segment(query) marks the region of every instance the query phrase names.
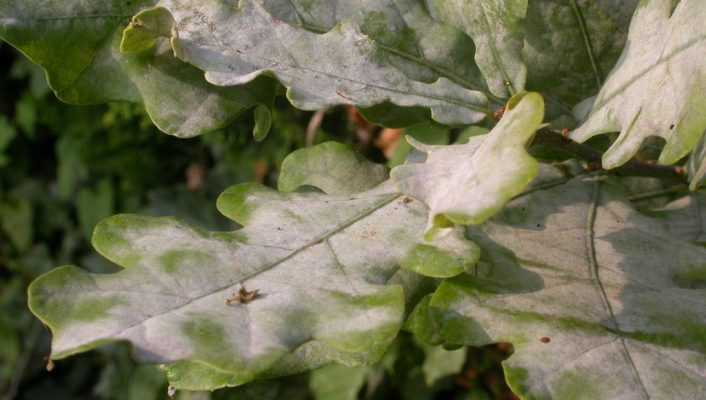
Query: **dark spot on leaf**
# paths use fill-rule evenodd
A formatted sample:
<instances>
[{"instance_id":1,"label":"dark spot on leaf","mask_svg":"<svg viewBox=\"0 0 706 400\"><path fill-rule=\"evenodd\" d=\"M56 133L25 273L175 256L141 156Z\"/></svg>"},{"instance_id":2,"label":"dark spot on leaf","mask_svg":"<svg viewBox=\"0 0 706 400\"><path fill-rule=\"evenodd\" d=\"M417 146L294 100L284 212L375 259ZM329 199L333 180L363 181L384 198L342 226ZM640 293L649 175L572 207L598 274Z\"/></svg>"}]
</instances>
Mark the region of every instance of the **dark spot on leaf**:
<instances>
[{"instance_id":1,"label":"dark spot on leaf","mask_svg":"<svg viewBox=\"0 0 706 400\"><path fill-rule=\"evenodd\" d=\"M260 297L261 297L258 288L252 291L248 291L244 286L239 289L238 293L235 293L225 301L226 305L241 304L247 304Z\"/></svg>"},{"instance_id":2,"label":"dark spot on leaf","mask_svg":"<svg viewBox=\"0 0 706 400\"><path fill-rule=\"evenodd\" d=\"M551 339L552 338L547 337L544 337L540 338L540 341L545 344L550 343Z\"/></svg>"}]
</instances>

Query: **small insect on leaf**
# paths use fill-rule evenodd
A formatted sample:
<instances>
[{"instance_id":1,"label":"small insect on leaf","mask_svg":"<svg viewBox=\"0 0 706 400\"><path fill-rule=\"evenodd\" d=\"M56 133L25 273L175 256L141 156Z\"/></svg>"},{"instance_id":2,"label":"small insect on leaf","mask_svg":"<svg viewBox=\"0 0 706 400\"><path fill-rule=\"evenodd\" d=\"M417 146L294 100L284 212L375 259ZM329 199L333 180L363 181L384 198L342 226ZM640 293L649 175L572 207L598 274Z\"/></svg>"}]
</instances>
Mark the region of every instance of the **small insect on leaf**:
<instances>
[{"instance_id":1,"label":"small insect on leaf","mask_svg":"<svg viewBox=\"0 0 706 400\"><path fill-rule=\"evenodd\" d=\"M55 366L55 365L53 361L54 360L48 359L47 358L46 369L48 372L52 372L54 370Z\"/></svg>"},{"instance_id":2,"label":"small insect on leaf","mask_svg":"<svg viewBox=\"0 0 706 400\"><path fill-rule=\"evenodd\" d=\"M237 293L233 293L231 297L226 300L226 305L241 304L247 304L261 296L260 295L259 290L248 291L244 286L242 286Z\"/></svg>"},{"instance_id":3,"label":"small insect on leaf","mask_svg":"<svg viewBox=\"0 0 706 400\"><path fill-rule=\"evenodd\" d=\"M408 204L414 201L413 200L413 199L409 197L404 197L403 202L404 204Z\"/></svg>"},{"instance_id":4,"label":"small insect on leaf","mask_svg":"<svg viewBox=\"0 0 706 400\"><path fill-rule=\"evenodd\" d=\"M169 386L167 392L168 397L173 399L176 394L177 389L173 386Z\"/></svg>"},{"instance_id":5,"label":"small insect on leaf","mask_svg":"<svg viewBox=\"0 0 706 400\"><path fill-rule=\"evenodd\" d=\"M548 337L543 337L539 339L541 340L540 341L545 344L550 343L551 339Z\"/></svg>"}]
</instances>

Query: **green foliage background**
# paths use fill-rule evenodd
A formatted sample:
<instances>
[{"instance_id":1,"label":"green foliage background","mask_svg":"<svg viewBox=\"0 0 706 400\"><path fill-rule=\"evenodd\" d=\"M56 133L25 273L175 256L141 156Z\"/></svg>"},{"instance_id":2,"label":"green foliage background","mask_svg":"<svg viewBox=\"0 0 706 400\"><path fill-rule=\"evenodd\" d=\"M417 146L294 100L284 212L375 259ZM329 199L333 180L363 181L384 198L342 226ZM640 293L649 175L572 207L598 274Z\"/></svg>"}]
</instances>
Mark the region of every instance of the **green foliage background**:
<instances>
[{"instance_id":1,"label":"green foliage background","mask_svg":"<svg viewBox=\"0 0 706 400\"><path fill-rule=\"evenodd\" d=\"M172 215L212 230L233 228L228 221L216 212L216 196L233 183L257 180L273 186L279 166L288 153L305 145L305 131L312 114L291 108L284 101L275 108L272 134L260 144L251 140L252 115L225 130L192 139L178 139L158 132L139 105L129 104L78 107L62 104L49 92L43 72L8 46L0 44L0 399L108 399L143 400L167 398L167 382L157 366L139 366L131 360L129 346L111 345L58 363L52 372L46 372L46 357L49 353L49 333L27 309L26 287L34 278L60 264L79 264L94 272L113 272L117 268L95 253L90 246L90 235L98 220L124 211L155 216ZM298 376L215 393L178 393L179 399L307 399L341 398L335 383L358 379L351 396L369 399L449 399L513 399L503 380L499 362L511 351L505 346L469 350L462 373L449 375L443 368L448 361L443 354L438 358L403 334L380 366L360 371L346 370ZM355 144L354 129L342 109L330 110L315 141L334 140ZM356 146L372 159L385 160L376 148ZM444 376L431 385L425 384L424 374ZM449 133L419 132L433 141Z\"/></svg>"}]
</instances>

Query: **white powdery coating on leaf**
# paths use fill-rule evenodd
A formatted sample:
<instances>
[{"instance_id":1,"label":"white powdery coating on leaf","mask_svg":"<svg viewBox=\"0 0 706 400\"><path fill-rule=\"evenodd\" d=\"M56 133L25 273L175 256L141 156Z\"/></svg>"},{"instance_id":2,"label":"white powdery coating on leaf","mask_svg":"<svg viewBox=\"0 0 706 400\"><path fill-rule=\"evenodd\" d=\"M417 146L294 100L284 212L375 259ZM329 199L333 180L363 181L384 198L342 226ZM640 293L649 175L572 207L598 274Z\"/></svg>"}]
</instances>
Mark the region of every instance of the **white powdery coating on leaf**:
<instances>
[{"instance_id":1,"label":"white powdery coating on leaf","mask_svg":"<svg viewBox=\"0 0 706 400\"><path fill-rule=\"evenodd\" d=\"M427 154L426 162L418 164L412 163L394 168L391 175L402 191L426 203L431 209L427 231L433 235L434 229L448 227L449 223L458 224L480 224L500 210L505 203L525 188L538 173L539 164L527 153L525 146L540 126L544 115L544 105L542 97L535 93L520 94L509 102L512 106L493 130L487 135L472 138L468 144L448 146L429 146L410 140L417 149Z\"/></svg>"},{"instance_id":2,"label":"white powdery coating on leaf","mask_svg":"<svg viewBox=\"0 0 706 400\"><path fill-rule=\"evenodd\" d=\"M288 24L272 16L257 1L241 0L238 7L213 1L206 4L163 0L160 5L171 11L178 22L179 35L175 42L175 50L179 57L205 71L207 80L217 85L227 86L245 83L266 72L274 74L288 89L287 96L296 107L309 110L321 109L334 104L350 104L367 107L389 101L401 106L419 106L431 108L433 119L446 124L467 124L481 121L487 114L487 99L483 93L466 89L442 77L430 84L411 80L404 73L392 66L373 40L361 32L356 23L344 22L325 34L317 34Z\"/></svg>"},{"instance_id":3,"label":"white powdery coating on leaf","mask_svg":"<svg viewBox=\"0 0 706 400\"><path fill-rule=\"evenodd\" d=\"M674 163L689 153L703 135L706 124L706 65L703 56L706 52L706 3L701 0L681 0L672 13L673 0L649 0L641 3L636 12L630 27L628 43L620 59L601 90L586 122L571 134L572 138L581 142L600 134L619 131L620 135L603 157L603 167L614 168L625 163L637 153L645 139L651 136L663 137L667 142L659 161L668 164Z\"/></svg>"}]
</instances>

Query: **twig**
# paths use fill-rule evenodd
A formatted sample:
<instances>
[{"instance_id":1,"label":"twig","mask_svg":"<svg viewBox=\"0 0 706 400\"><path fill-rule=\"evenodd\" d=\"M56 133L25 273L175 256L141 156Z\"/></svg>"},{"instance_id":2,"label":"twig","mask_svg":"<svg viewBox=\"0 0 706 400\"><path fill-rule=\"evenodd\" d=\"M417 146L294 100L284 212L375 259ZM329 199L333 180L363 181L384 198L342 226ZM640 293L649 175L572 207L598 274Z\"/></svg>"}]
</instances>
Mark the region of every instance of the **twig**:
<instances>
[{"instance_id":1,"label":"twig","mask_svg":"<svg viewBox=\"0 0 706 400\"><path fill-rule=\"evenodd\" d=\"M670 188L634 195L629 197L628 200L635 202L643 201L656 198L667 196L683 192L686 193L690 191L687 184L681 184Z\"/></svg>"},{"instance_id":2,"label":"twig","mask_svg":"<svg viewBox=\"0 0 706 400\"><path fill-rule=\"evenodd\" d=\"M311 118L307 127L306 132L306 146L309 147L313 146L316 138L316 135L323 121L326 112L327 112L326 108L315 112Z\"/></svg>"},{"instance_id":3,"label":"twig","mask_svg":"<svg viewBox=\"0 0 706 400\"><path fill-rule=\"evenodd\" d=\"M537 134L531 146L544 146L560 150L569 154L575 158L587 161L589 170L602 170L601 160L602 156L601 152L587 145L578 143L564 137L561 133L548 129L542 129ZM622 166L609 171L620 176L636 176L662 178L671 179L684 182L685 176L680 167L665 166L661 165L633 160L631 160Z\"/></svg>"}]
</instances>

